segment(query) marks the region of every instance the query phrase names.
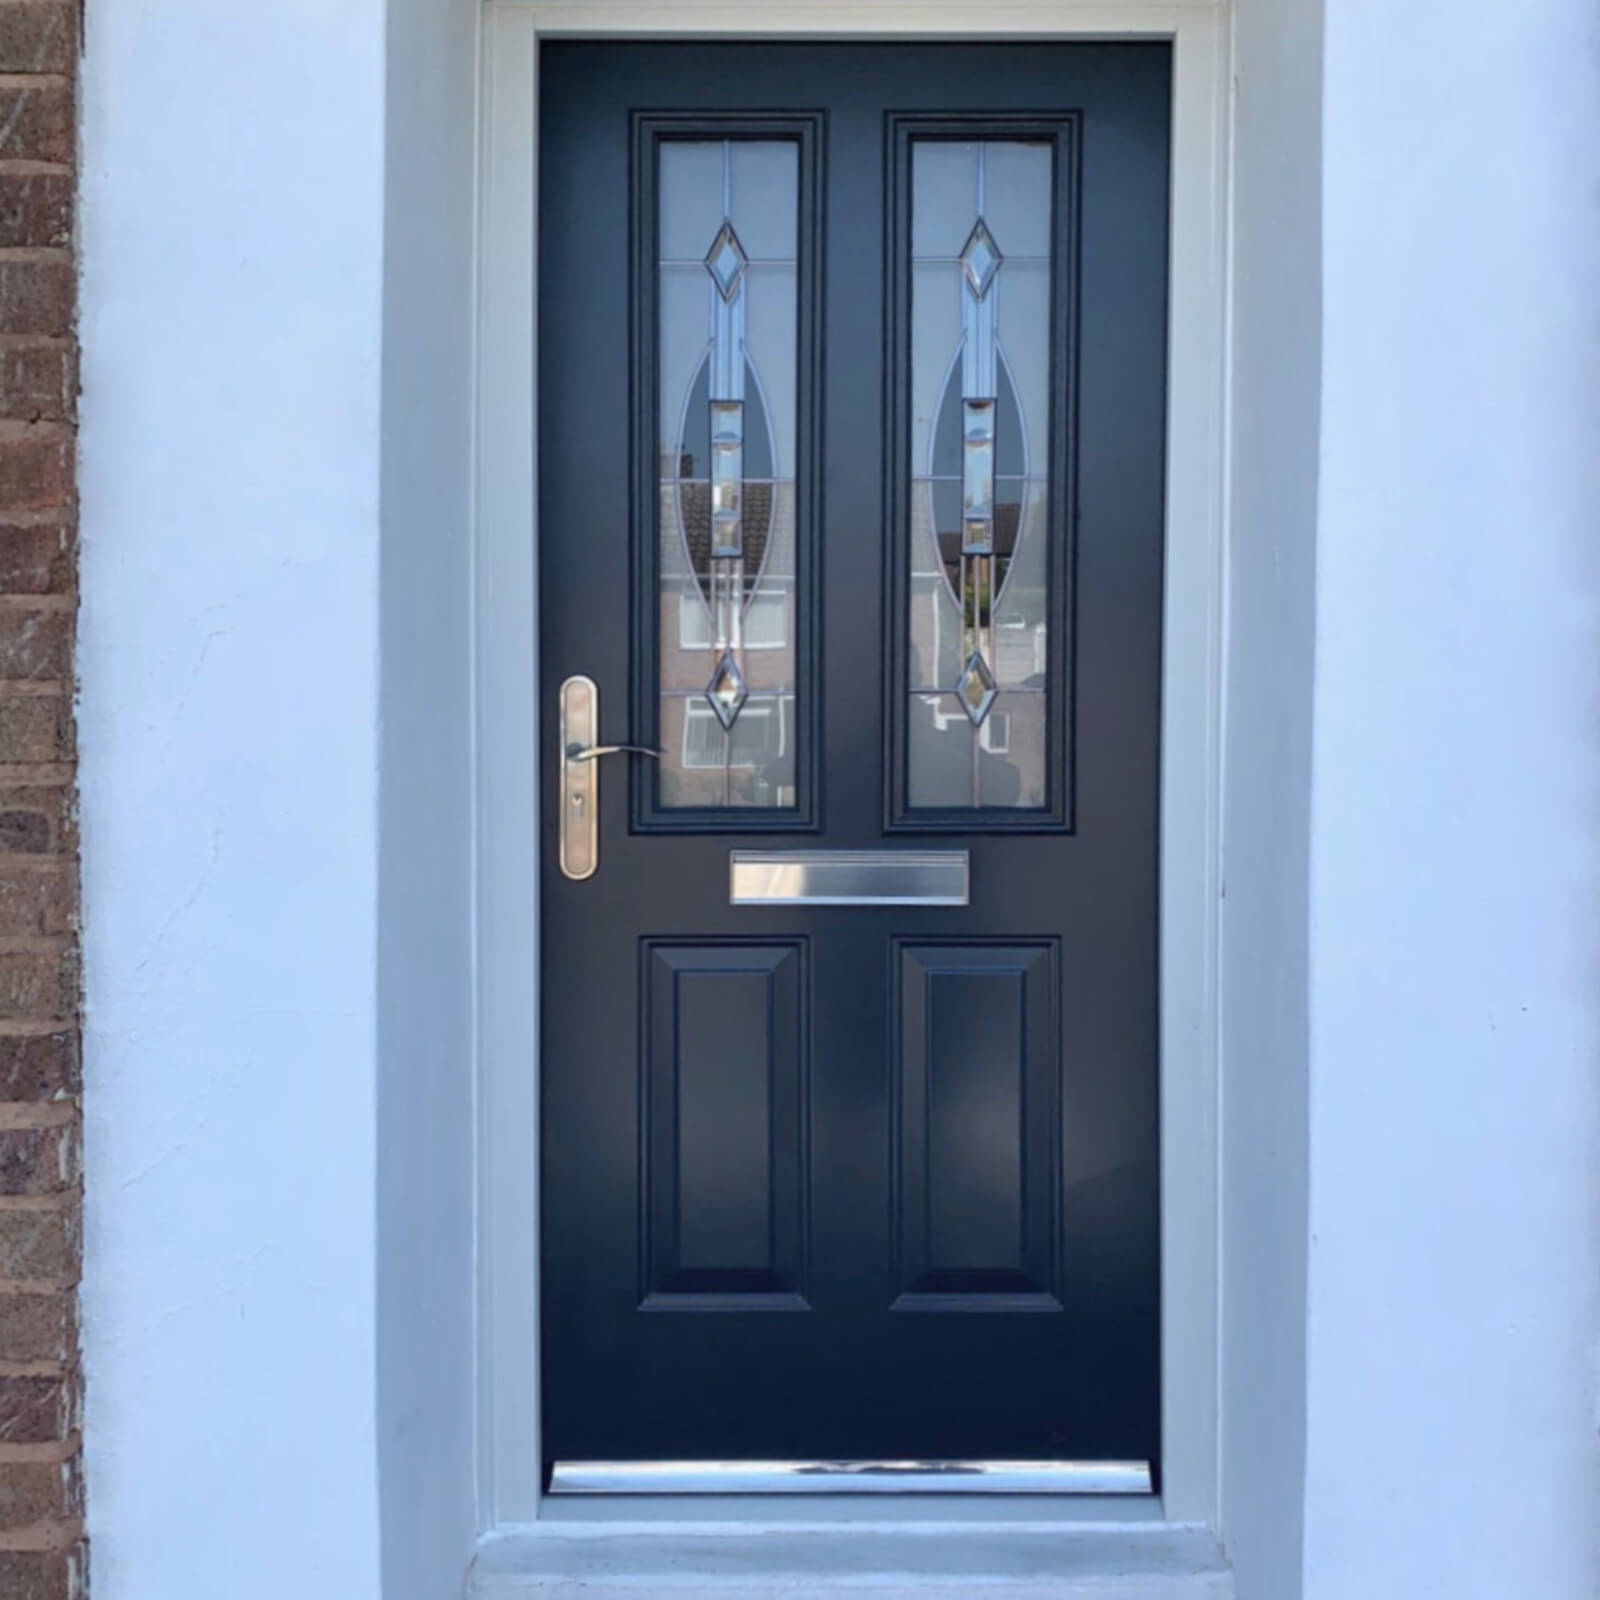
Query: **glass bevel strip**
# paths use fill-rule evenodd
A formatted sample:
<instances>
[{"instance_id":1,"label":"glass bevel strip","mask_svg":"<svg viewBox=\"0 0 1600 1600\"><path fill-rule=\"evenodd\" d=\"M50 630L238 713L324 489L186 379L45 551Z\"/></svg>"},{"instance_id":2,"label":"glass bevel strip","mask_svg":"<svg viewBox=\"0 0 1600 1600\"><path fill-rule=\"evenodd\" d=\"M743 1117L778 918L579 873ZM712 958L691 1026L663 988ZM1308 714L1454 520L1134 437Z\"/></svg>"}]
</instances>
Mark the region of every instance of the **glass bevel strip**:
<instances>
[{"instance_id":1,"label":"glass bevel strip","mask_svg":"<svg viewBox=\"0 0 1600 1600\"><path fill-rule=\"evenodd\" d=\"M743 401L713 399L710 403L711 422L712 496L711 555L713 559L740 559L742 555Z\"/></svg>"},{"instance_id":2,"label":"glass bevel strip","mask_svg":"<svg viewBox=\"0 0 1600 1600\"><path fill-rule=\"evenodd\" d=\"M994 441L995 401L991 399L967 399L963 400L963 555L989 554L993 546L994 502Z\"/></svg>"}]
</instances>

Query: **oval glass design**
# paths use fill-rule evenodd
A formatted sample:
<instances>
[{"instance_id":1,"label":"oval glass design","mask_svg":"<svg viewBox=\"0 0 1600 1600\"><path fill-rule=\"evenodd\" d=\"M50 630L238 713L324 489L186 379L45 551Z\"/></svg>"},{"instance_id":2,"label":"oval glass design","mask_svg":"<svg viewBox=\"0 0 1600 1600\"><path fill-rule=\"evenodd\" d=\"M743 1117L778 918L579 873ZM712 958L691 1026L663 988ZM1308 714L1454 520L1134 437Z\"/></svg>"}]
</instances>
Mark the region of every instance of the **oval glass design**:
<instances>
[{"instance_id":1,"label":"oval glass design","mask_svg":"<svg viewBox=\"0 0 1600 1600\"><path fill-rule=\"evenodd\" d=\"M716 575L713 538L713 509L710 361L709 354L698 371L683 411L677 455L677 525L682 544L681 559L695 574L708 609L713 604L713 581ZM745 371L740 558L746 580L745 609L765 569L774 521L774 455L768 417L755 374L747 361Z\"/></svg>"},{"instance_id":2,"label":"oval glass design","mask_svg":"<svg viewBox=\"0 0 1600 1600\"><path fill-rule=\"evenodd\" d=\"M798 149L781 140L664 141L659 150L658 365L660 644L657 665L660 743L659 801L663 808L789 807L795 805L796 569L794 473L797 365Z\"/></svg>"},{"instance_id":3,"label":"oval glass design","mask_svg":"<svg viewBox=\"0 0 1600 1600\"><path fill-rule=\"evenodd\" d=\"M1052 150L1044 142L926 139L912 141L911 427L907 682L910 689L907 796L912 809L1043 808L1048 801L1049 495Z\"/></svg>"}]
</instances>

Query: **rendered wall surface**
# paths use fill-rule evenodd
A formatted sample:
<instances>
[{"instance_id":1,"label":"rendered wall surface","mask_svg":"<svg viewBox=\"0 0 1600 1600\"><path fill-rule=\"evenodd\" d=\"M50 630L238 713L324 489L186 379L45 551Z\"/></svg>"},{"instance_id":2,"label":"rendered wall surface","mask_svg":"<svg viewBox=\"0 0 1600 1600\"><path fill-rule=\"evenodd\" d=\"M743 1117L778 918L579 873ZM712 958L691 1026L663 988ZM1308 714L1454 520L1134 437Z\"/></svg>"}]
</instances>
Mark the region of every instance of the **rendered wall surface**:
<instances>
[{"instance_id":1,"label":"rendered wall surface","mask_svg":"<svg viewBox=\"0 0 1600 1600\"><path fill-rule=\"evenodd\" d=\"M370 1600L450 1593L469 1525L470 1315L467 1233L465 714L469 578L464 543L473 6L466 0L227 7L89 0L84 82L82 711L87 1084L86 1323L88 1507L95 1588L113 1600L167 1600L193 1592ZM1472 11L1430 0L1327 0L1326 54L1312 0L1240 0L1237 213L1224 920L1224 1515L1243 1600L1309 1599L1589 1600L1594 1577L1594 1261L1599 608L1594 31L1587 0ZM48 1311L72 1281L71 1190L0 1198L0 1230L53 1251L24 1287ZM67 781L63 671L21 689L54 788ZM36 1134L34 1104L72 1093L71 992L45 986L31 1019L68 1043L20 1119ZM66 1396L71 1346L46 1324L44 1394ZM38 594L69 595L71 574L34 538ZM43 801L49 874L65 879L71 844ZM39 504L35 526L56 528L66 489ZM57 965L71 938L33 931ZM1304 1451L1304 1555L1295 1526Z\"/></svg>"},{"instance_id":2,"label":"rendered wall surface","mask_svg":"<svg viewBox=\"0 0 1600 1600\"><path fill-rule=\"evenodd\" d=\"M460 1591L474 1542L473 950L472 939L471 463L474 182L477 0L390 0L388 22L384 257L379 855L377 1356L384 1600L434 1600Z\"/></svg>"},{"instance_id":3,"label":"rendered wall surface","mask_svg":"<svg viewBox=\"0 0 1600 1600\"><path fill-rule=\"evenodd\" d=\"M1222 1011L1222 1522L1241 1600L1293 1600L1299 1587L1304 1476L1308 1066L1307 967L1312 688L1321 353L1321 0L1239 0L1234 16L1234 190L1230 512L1227 550L1221 1007Z\"/></svg>"},{"instance_id":4,"label":"rendered wall surface","mask_svg":"<svg viewBox=\"0 0 1600 1600\"><path fill-rule=\"evenodd\" d=\"M1324 394L1318 554L1311 935L1310 1297L1305 1586L1306 1600L1592 1600L1598 1584L1596 1179L1600 1160L1600 262L1600 21L1590 0L1464 7L1439 0L1329 0L1324 140Z\"/></svg>"},{"instance_id":5,"label":"rendered wall surface","mask_svg":"<svg viewBox=\"0 0 1600 1600\"><path fill-rule=\"evenodd\" d=\"M212 6L177 0L90 0L84 66L81 728L86 939L86 1426L92 1589L106 1600L168 1600L203 1593L253 1600L299 1595L374 1600L379 1591L376 1382L379 527L385 18L379 0Z\"/></svg>"}]
</instances>

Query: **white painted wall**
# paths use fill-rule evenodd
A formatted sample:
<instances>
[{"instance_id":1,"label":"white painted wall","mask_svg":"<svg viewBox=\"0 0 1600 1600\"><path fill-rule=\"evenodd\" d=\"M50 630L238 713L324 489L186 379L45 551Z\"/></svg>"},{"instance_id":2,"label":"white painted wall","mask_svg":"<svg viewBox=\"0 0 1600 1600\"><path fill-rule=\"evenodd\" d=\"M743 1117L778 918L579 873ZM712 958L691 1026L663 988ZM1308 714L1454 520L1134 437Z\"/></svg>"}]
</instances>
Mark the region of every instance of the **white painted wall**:
<instances>
[{"instance_id":1,"label":"white painted wall","mask_svg":"<svg viewBox=\"0 0 1600 1600\"><path fill-rule=\"evenodd\" d=\"M82 721L88 1014L86 1335L90 1530L95 1592L113 1600L164 1600L206 1589L246 1600L304 1593L374 1600L454 1592L468 1524L468 1078L463 1070L467 652L465 263L472 0L289 0L268 8L89 0L85 91ZM1224 969L1224 1513L1245 1600L1292 1595L1297 1472L1305 1449L1304 1600L1587 1599L1593 1592L1596 1097L1595 661L1600 660L1598 179L1590 0L1471 10L1433 0L1330 0L1325 62L1317 62L1314 0L1240 0L1236 339ZM1305 1270L1310 1299L1302 1441L1296 1291ZM1322 447L1313 617L1309 507L1317 427ZM1309 1129L1309 1251L1295 1177ZM1326 79L1321 196L1311 102ZM1309 762L1311 898L1300 916ZM1320 424L1314 395L1318 298L1324 342Z\"/></svg>"},{"instance_id":2,"label":"white painted wall","mask_svg":"<svg viewBox=\"0 0 1600 1600\"><path fill-rule=\"evenodd\" d=\"M474 1545L474 1293L472 936L471 468L474 181L477 0L390 0L388 11L383 356L379 953L378 1214L378 1415L384 1600L436 1600L460 1592Z\"/></svg>"},{"instance_id":3,"label":"white painted wall","mask_svg":"<svg viewBox=\"0 0 1600 1600\"><path fill-rule=\"evenodd\" d=\"M1329 0L1324 135L1324 403L1318 576L1311 931L1310 1285L1305 1600L1591 1600L1597 1590L1596 1287L1597 1064L1600 1052L1600 260L1600 23L1591 0L1463 6L1451 0Z\"/></svg>"},{"instance_id":4,"label":"white painted wall","mask_svg":"<svg viewBox=\"0 0 1600 1600\"><path fill-rule=\"evenodd\" d=\"M215 6L187 0L89 0L84 69L81 731L86 938L86 1444L93 1589L106 1600L170 1600L203 1592L242 1600L377 1596L379 1550L374 1435L379 466L384 50L380 0Z\"/></svg>"},{"instance_id":5,"label":"white painted wall","mask_svg":"<svg viewBox=\"0 0 1600 1600\"><path fill-rule=\"evenodd\" d=\"M1304 1474L1307 1088L1307 960L1311 702L1321 364L1321 0L1239 0L1234 15L1234 186L1230 516L1227 550L1222 932L1222 1522L1241 1600L1292 1600L1299 1592Z\"/></svg>"}]
</instances>

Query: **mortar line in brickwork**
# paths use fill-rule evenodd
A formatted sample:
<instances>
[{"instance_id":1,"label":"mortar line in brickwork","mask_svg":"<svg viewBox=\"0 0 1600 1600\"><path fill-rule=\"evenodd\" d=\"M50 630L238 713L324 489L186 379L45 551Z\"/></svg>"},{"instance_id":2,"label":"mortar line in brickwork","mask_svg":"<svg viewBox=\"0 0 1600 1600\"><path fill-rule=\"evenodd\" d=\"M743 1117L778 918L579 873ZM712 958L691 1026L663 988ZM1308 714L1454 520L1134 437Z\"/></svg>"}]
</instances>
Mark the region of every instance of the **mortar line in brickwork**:
<instances>
[{"instance_id":1,"label":"mortar line in brickwork","mask_svg":"<svg viewBox=\"0 0 1600 1600\"><path fill-rule=\"evenodd\" d=\"M82 1519L69 1519L62 1521L50 1521L26 1525L22 1528L0 1531L0 1551L9 1552L57 1551L65 1544L82 1537Z\"/></svg>"},{"instance_id":2,"label":"mortar line in brickwork","mask_svg":"<svg viewBox=\"0 0 1600 1600\"><path fill-rule=\"evenodd\" d=\"M0 1132L32 1129L41 1130L71 1126L76 1120L76 1106L69 1100L0 1100Z\"/></svg>"},{"instance_id":3,"label":"mortar line in brickwork","mask_svg":"<svg viewBox=\"0 0 1600 1600\"><path fill-rule=\"evenodd\" d=\"M75 1182L68 1186L48 1194L32 1195L0 1195L0 1214L11 1214L36 1213L42 1215L75 1212L80 1194L80 1185Z\"/></svg>"},{"instance_id":4,"label":"mortar line in brickwork","mask_svg":"<svg viewBox=\"0 0 1600 1600\"><path fill-rule=\"evenodd\" d=\"M29 1278L25 1279L0 1279L0 1296L7 1297L64 1295L75 1293L78 1279L51 1279ZM0 1460L6 1459L1 1453Z\"/></svg>"},{"instance_id":5,"label":"mortar line in brickwork","mask_svg":"<svg viewBox=\"0 0 1600 1600\"><path fill-rule=\"evenodd\" d=\"M71 1375L74 1364L66 1361L42 1359L30 1360L12 1360L0 1359L0 1378L34 1378L57 1380Z\"/></svg>"},{"instance_id":6,"label":"mortar line in brickwork","mask_svg":"<svg viewBox=\"0 0 1600 1600\"><path fill-rule=\"evenodd\" d=\"M33 1443L0 1442L0 1465L21 1465L36 1464L51 1465L66 1464L76 1455L81 1441L75 1429L66 1439Z\"/></svg>"},{"instance_id":7,"label":"mortar line in brickwork","mask_svg":"<svg viewBox=\"0 0 1600 1600\"><path fill-rule=\"evenodd\" d=\"M0 763L0 787L11 788L70 787L75 779L72 764L64 762L38 762L34 763Z\"/></svg>"},{"instance_id":8,"label":"mortar line in brickwork","mask_svg":"<svg viewBox=\"0 0 1600 1600\"><path fill-rule=\"evenodd\" d=\"M40 507L0 512L0 526L17 530L30 530L56 527L69 534L75 535L75 519L70 513L70 508L63 505ZM7 353L0 340L0 359Z\"/></svg>"},{"instance_id":9,"label":"mortar line in brickwork","mask_svg":"<svg viewBox=\"0 0 1600 1600\"><path fill-rule=\"evenodd\" d=\"M57 419L33 421L14 418L0 419L0 444L10 443L71 442L76 436L76 425L70 422ZM0 260L0 270L9 263Z\"/></svg>"}]
</instances>

